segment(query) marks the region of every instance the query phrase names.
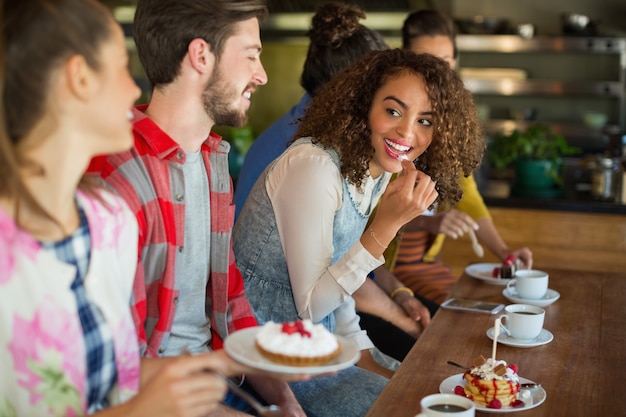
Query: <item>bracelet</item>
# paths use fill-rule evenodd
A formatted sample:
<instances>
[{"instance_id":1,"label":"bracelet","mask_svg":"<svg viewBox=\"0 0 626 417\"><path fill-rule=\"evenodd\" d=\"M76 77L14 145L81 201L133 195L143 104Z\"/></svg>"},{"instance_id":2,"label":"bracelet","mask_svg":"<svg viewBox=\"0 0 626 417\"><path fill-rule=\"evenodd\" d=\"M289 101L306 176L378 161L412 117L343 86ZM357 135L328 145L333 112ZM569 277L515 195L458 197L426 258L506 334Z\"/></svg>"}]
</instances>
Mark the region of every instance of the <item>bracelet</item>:
<instances>
[{"instance_id":1,"label":"bracelet","mask_svg":"<svg viewBox=\"0 0 626 417\"><path fill-rule=\"evenodd\" d=\"M384 249L386 249L389 247L384 245L376 238L376 237L374 232L372 228L370 228L370 234L373 239L378 245Z\"/></svg>"},{"instance_id":2,"label":"bracelet","mask_svg":"<svg viewBox=\"0 0 626 417\"><path fill-rule=\"evenodd\" d=\"M400 292L404 292L408 293L412 298L414 295L414 293L410 288L406 287L399 287L395 289L394 289L390 295L390 297L393 301L395 298Z\"/></svg>"}]
</instances>

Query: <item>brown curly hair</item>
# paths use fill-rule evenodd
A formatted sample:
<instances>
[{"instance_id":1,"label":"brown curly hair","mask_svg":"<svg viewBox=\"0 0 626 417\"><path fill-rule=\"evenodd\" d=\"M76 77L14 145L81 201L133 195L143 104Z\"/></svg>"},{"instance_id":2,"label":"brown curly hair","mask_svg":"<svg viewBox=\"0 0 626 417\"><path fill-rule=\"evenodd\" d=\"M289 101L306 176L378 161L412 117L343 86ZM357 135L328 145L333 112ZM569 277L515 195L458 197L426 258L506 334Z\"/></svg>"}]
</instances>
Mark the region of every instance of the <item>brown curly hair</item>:
<instances>
[{"instance_id":1,"label":"brown curly hair","mask_svg":"<svg viewBox=\"0 0 626 417\"><path fill-rule=\"evenodd\" d=\"M437 182L438 202L443 208L455 203L463 196L458 182L461 175L468 176L480 164L485 148L485 140L472 96L456 73L444 61L429 54L416 54L408 50L394 49L385 51L374 51L341 72L321 88L308 107L295 137L312 137L313 142L337 151L341 159L341 174L348 182L360 188L368 172L369 164L374 152L368 118L374 95L389 80L404 74L415 74L423 79L432 107L433 138L429 148L414 162L417 169L424 172Z\"/></svg>"}]
</instances>

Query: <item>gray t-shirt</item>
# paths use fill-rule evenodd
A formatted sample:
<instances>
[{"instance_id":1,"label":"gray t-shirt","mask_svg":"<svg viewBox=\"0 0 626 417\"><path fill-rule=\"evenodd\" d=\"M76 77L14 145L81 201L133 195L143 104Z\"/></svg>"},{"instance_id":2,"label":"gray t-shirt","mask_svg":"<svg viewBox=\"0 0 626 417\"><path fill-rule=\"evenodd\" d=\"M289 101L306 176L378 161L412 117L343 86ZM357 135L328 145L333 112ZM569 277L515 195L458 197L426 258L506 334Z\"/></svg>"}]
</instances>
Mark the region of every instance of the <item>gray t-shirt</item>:
<instances>
[{"instance_id":1,"label":"gray t-shirt","mask_svg":"<svg viewBox=\"0 0 626 417\"><path fill-rule=\"evenodd\" d=\"M208 350L207 345L211 338L211 331L210 316L206 313L211 311L210 301L206 297L206 291L209 274L210 246L210 199L207 174L201 152L186 153L186 161L183 167L183 171L185 186L185 212L184 249L177 262L176 275L176 288L179 292L177 306L170 337L163 356L177 356L185 349L193 353L202 352Z\"/></svg>"}]
</instances>

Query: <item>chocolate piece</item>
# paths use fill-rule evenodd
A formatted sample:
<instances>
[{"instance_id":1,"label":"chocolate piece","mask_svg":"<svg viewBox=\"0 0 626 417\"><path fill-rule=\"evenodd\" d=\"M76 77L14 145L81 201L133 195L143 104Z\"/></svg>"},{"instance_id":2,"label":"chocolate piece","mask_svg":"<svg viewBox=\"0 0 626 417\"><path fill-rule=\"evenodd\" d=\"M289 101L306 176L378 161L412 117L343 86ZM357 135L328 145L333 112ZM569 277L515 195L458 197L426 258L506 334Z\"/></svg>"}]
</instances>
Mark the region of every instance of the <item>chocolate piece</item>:
<instances>
[{"instance_id":1,"label":"chocolate piece","mask_svg":"<svg viewBox=\"0 0 626 417\"><path fill-rule=\"evenodd\" d=\"M506 367L504 364L500 363L493 369L494 373L499 376L503 376L506 372Z\"/></svg>"},{"instance_id":2,"label":"chocolate piece","mask_svg":"<svg viewBox=\"0 0 626 417\"><path fill-rule=\"evenodd\" d=\"M486 360L482 355L478 355L480 356L474 358L472 361L472 365L475 367L479 367L485 363L486 363Z\"/></svg>"}]
</instances>

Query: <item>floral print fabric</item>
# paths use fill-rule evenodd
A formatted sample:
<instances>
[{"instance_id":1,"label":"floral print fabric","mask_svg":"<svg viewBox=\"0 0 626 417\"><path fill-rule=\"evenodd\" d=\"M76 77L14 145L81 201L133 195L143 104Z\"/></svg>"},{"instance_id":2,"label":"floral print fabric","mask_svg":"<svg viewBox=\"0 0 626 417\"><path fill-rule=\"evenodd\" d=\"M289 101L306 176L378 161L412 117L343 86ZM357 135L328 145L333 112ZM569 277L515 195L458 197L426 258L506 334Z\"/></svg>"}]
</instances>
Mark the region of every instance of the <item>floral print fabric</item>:
<instances>
[{"instance_id":1,"label":"floral print fabric","mask_svg":"<svg viewBox=\"0 0 626 417\"><path fill-rule=\"evenodd\" d=\"M78 416L86 413L86 377L85 348L74 296L70 287L75 275L74 267L57 261L52 255L40 249L39 245L30 235L19 229L9 216L0 209L0 376L0 417L19 416ZM113 333L119 386L109 395L112 405L125 400L137 392L139 379L139 354L136 335L129 307L137 254L137 227L133 216L122 201L103 191L102 196L106 203L92 197L79 195L93 233L91 264L85 280L85 286L90 297L102 312Z\"/></svg>"}]
</instances>

